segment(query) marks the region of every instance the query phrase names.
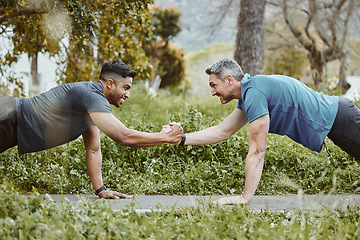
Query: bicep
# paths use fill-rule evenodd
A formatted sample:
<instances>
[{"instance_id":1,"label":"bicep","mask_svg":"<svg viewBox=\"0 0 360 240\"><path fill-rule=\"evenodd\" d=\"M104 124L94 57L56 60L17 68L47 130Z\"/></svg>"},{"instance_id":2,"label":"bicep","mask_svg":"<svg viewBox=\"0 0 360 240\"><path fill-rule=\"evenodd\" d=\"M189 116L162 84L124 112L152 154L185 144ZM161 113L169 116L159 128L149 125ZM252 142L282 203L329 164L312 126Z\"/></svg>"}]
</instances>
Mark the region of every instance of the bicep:
<instances>
[{"instance_id":1,"label":"bicep","mask_svg":"<svg viewBox=\"0 0 360 240\"><path fill-rule=\"evenodd\" d=\"M98 112L94 112L89 114L94 124L105 134L115 141L118 141L122 139L124 134L130 130L124 126L113 114L109 113Z\"/></svg>"},{"instance_id":2,"label":"bicep","mask_svg":"<svg viewBox=\"0 0 360 240\"><path fill-rule=\"evenodd\" d=\"M264 152L266 144L269 128L270 123L269 114L267 114L260 117L253 121L249 124L249 152Z\"/></svg>"}]
</instances>

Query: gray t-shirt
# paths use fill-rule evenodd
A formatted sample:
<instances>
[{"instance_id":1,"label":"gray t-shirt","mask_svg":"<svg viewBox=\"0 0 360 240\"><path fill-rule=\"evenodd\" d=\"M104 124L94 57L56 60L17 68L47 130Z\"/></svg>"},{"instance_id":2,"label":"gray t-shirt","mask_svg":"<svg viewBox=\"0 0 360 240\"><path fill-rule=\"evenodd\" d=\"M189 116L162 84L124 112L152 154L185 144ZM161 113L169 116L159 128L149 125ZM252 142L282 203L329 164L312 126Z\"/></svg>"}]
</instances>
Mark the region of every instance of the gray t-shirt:
<instances>
[{"instance_id":1,"label":"gray t-shirt","mask_svg":"<svg viewBox=\"0 0 360 240\"><path fill-rule=\"evenodd\" d=\"M18 126L17 130L19 151L22 153L34 152L54 147L71 141L77 138L92 125L94 125L89 115L92 112L101 112L112 113L111 108L109 103L103 93L102 87L99 82L78 82L61 85L39 95L31 98L25 98L17 99L17 110Z\"/></svg>"}]
</instances>

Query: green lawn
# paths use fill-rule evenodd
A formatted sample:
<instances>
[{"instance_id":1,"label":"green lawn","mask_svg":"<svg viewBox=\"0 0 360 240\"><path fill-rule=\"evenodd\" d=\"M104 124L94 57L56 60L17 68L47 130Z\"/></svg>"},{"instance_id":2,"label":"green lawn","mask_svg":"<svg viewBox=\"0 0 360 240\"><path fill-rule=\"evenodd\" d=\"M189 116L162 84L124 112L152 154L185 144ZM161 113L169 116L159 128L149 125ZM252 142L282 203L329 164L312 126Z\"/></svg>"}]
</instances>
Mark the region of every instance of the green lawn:
<instances>
[{"instance_id":1,"label":"green lawn","mask_svg":"<svg viewBox=\"0 0 360 240\"><path fill-rule=\"evenodd\" d=\"M226 208L211 206L145 214L137 214L131 209L115 212L105 204L92 206L85 203L81 210L75 211L68 204L61 210L56 208L54 204L40 198L29 199L21 194L26 192L43 193L93 193L85 163L85 151L81 138L71 143L42 152L19 155L16 148L11 149L0 155L0 179L3 183L0 195L0 239L148 239L275 239L359 239L359 208L339 209L320 208L313 211L255 212L240 207ZM188 146L182 147L165 144L159 146L139 149L120 146L105 136L102 137L103 169L104 184L110 189L129 194L187 194L202 195L229 194L230 189L235 189L235 194L242 192L244 181L244 163L248 147L247 142L248 132L246 127L222 143L206 146ZM327 194L360 193L360 163L343 152L330 141L326 144L331 155L324 151L319 154L311 151L285 137L274 135L269 135L266 152L264 171L256 195L295 194L301 189L304 194ZM135 84L131 98L119 109L114 109L114 114L128 127L143 131L152 132L160 131L162 125L172 121L181 122L185 132L196 131L220 123L237 106L235 101L223 106L217 98L190 99L183 96L173 96L166 91L155 97L147 96L141 84Z\"/></svg>"}]
</instances>

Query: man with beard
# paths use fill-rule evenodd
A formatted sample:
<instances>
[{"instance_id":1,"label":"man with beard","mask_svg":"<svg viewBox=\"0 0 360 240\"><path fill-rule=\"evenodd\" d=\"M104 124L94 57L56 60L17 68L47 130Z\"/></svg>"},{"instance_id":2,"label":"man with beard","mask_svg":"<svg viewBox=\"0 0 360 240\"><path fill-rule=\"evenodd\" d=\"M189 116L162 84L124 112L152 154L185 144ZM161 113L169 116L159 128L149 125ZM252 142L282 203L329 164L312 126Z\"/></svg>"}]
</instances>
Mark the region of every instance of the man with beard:
<instances>
[{"instance_id":1,"label":"man with beard","mask_svg":"<svg viewBox=\"0 0 360 240\"><path fill-rule=\"evenodd\" d=\"M120 61L107 62L103 65L98 81L90 82L79 82L60 85L50 90L32 98L22 98L6 97L0 98L0 153L17 145L20 153L36 152L58 146L76 139L82 135L86 151L86 162L89 175L96 194L102 198L131 198L131 196L108 190L104 187L101 173L102 159L100 144L100 130L112 139L121 145L132 147L145 147L157 145L164 143L178 143L183 135L181 126L176 123L170 123L172 131L164 130L158 133L151 133L141 132L126 128L112 113L110 103L118 107L129 97L133 79L136 72Z\"/></svg>"},{"instance_id":2,"label":"man with beard","mask_svg":"<svg viewBox=\"0 0 360 240\"><path fill-rule=\"evenodd\" d=\"M250 202L260 181L264 162L265 150L268 133L274 133L288 136L293 140L314 151L320 152L326 135L337 145L349 154L360 161L360 110L348 99L341 97L324 95L313 90L294 78L278 75L259 75L252 77L248 74L244 74L241 68L235 61L228 59L223 59L206 68L206 72L209 76L209 82L212 96L218 96L224 105L234 99L238 99L238 104L234 111L220 124L200 131L184 135L179 145L194 145L213 144L227 139L249 122L249 148L245 164L245 185L242 195L219 199L214 203L227 204L246 204Z\"/></svg>"}]
</instances>

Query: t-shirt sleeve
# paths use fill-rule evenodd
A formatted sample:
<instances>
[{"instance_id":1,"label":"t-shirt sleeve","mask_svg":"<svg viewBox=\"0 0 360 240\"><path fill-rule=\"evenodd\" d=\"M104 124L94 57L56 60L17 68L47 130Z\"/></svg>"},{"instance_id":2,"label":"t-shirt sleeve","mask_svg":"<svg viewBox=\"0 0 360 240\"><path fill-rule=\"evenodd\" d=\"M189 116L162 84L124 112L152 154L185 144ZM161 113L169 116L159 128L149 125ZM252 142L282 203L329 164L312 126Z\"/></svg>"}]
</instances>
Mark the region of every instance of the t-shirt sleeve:
<instances>
[{"instance_id":1,"label":"t-shirt sleeve","mask_svg":"<svg viewBox=\"0 0 360 240\"><path fill-rule=\"evenodd\" d=\"M112 111L109 103L105 97L105 96L99 93L89 91L83 96L84 98L84 106L86 109L88 113L95 112L99 112L112 113Z\"/></svg>"},{"instance_id":2,"label":"t-shirt sleeve","mask_svg":"<svg viewBox=\"0 0 360 240\"><path fill-rule=\"evenodd\" d=\"M243 103L241 107L237 106L242 110L243 110L248 119L249 123L264 115L269 114L269 109L267 96L261 91L255 88L249 88L246 92L243 97Z\"/></svg>"}]
</instances>

